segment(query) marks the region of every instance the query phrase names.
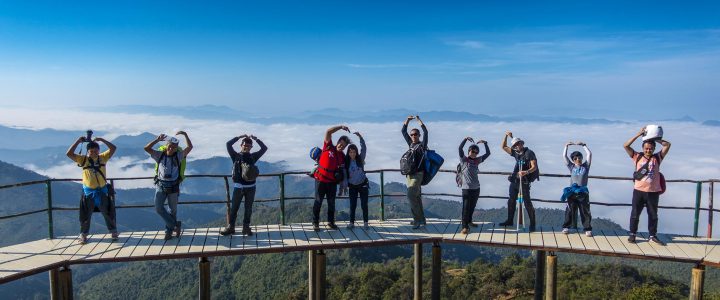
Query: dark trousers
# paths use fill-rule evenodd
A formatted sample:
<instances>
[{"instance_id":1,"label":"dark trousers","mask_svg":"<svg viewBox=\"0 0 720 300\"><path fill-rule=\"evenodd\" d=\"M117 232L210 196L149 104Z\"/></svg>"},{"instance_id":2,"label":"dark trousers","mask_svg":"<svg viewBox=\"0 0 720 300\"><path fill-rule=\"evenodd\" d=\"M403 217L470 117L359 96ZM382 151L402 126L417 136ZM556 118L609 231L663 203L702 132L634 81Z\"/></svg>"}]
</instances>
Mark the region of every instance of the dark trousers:
<instances>
[{"instance_id":1,"label":"dark trousers","mask_svg":"<svg viewBox=\"0 0 720 300\"><path fill-rule=\"evenodd\" d=\"M562 226L564 228L575 228L577 223L576 217L579 209L581 221L583 225L584 231L592 231L591 222L591 214L590 209L589 194L585 193L581 194L574 194L570 195L567 199L567 206L565 212L565 220Z\"/></svg>"},{"instance_id":2,"label":"dark trousers","mask_svg":"<svg viewBox=\"0 0 720 300\"><path fill-rule=\"evenodd\" d=\"M355 185L349 184L350 213L350 223L355 222L356 211L358 195L360 196L361 208L363 212L363 220L366 224L368 221L368 201L369 189L368 182L360 185Z\"/></svg>"},{"instance_id":3,"label":"dark trousers","mask_svg":"<svg viewBox=\"0 0 720 300\"><path fill-rule=\"evenodd\" d=\"M639 220L639 217L644 207L647 207L648 223L648 228L650 236L654 236L657 234L658 214L659 192L644 192L637 190L633 190L632 207L630 222L630 231L633 233L637 233Z\"/></svg>"},{"instance_id":4,"label":"dark trousers","mask_svg":"<svg viewBox=\"0 0 720 300\"><path fill-rule=\"evenodd\" d=\"M519 190L519 182L511 182L509 188L509 196L507 204L508 206L508 217L506 221L510 223L514 222L517 201ZM535 227L535 211L532 202L530 194L530 184L522 184L523 198L523 202L529 217L530 225L531 227Z\"/></svg>"},{"instance_id":5,"label":"dark trousers","mask_svg":"<svg viewBox=\"0 0 720 300\"><path fill-rule=\"evenodd\" d=\"M327 219L328 223L334 223L335 219L335 200L337 189L337 184L335 183L322 182L316 179L315 184L315 201L313 207L313 224L319 224L319 217L322 204L324 198L328 199L327 200L328 205L327 209L328 217Z\"/></svg>"},{"instance_id":6,"label":"dark trousers","mask_svg":"<svg viewBox=\"0 0 720 300\"><path fill-rule=\"evenodd\" d=\"M462 228L469 228L469 223L471 223L473 214L479 197L480 189L462 189L462 197L463 201L462 214Z\"/></svg>"},{"instance_id":7,"label":"dark trousers","mask_svg":"<svg viewBox=\"0 0 720 300\"><path fill-rule=\"evenodd\" d=\"M92 216L95 209L94 199L87 197L83 194L81 197L79 213L79 218L81 230L81 233L88 235ZM117 233L116 222L116 213L114 204L106 194L102 194L99 208L98 209L103 215L107 228L112 233Z\"/></svg>"},{"instance_id":8,"label":"dark trousers","mask_svg":"<svg viewBox=\"0 0 720 300\"><path fill-rule=\"evenodd\" d=\"M234 227L236 222L237 215L243 198L245 199L244 210L243 227L247 227L250 225L252 212L252 207L255 196L256 188L254 185L253 187L239 188L234 188L232 198L232 205L229 212L228 227Z\"/></svg>"}]
</instances>

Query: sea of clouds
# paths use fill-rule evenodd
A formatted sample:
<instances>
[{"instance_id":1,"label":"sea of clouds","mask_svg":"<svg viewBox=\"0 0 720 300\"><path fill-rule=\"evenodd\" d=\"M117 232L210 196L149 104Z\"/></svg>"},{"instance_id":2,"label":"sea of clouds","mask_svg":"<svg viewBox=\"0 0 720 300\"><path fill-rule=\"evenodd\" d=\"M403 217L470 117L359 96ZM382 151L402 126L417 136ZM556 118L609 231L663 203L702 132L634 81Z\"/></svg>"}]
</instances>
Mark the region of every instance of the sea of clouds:
<instances>
[{"instance_id":1,"label":"sea of clouds","mask_svg":"<svg viewBox=\"0 0 720 300\"><path fill-rule=\"evenodd\" d=\"M324 133L329 125L285 124L280 123L269 125L235 121L198 120L172 116L159 116L148 114L92 113L73 111L14 109L2 109L3 115L0 125L37 129L47 128L83 131L89 128L107 133L105 138L109 140L121 135L136 135L144 132L173 134L179 130L187 130L195 147L189 159L209 158L215 156L226 156L225 142L234 136L253 133L267 144L269 150L262 159L271 162L283 161L293 170L307 170L313 166L307 151L312 147L321 145ZM458 161L458 145L465 136L488 140L492 155L481 167L481 171L511 171L515 160L499 148L505 131L509 130L526 141L526 146L536 152L541 173L567 174L562 154L563 145L569 141L584 141L593 152L591 175L629 177L633 170L633 163L623 149L623 143L649 122L581 125L566 123L514 122L509 123L457 122L436 122L424 119L429 131L429 146L446 158L443 169L454 169ZM715 146L720 136L717 127L705 126L692 122L662 122L666 139L672 143L672 148L661 168L667 179L699 179L720 178L720 159ZM360 131L368 144L367 169L399 168L399 158L407 147L400 133L403 119L390 123L357 123L347 124L352 131ZM632 182L594 179L589 184L592 202L630 203L632 192ZM692 233L693 211L664 209L660 213L660 232ZM693 207L695 202L695 183L671 183L661 199L661 205ZM149 176L153 171L140 166L123 167L140 162L151 162L148 158L118 157L108 165L109 177ZM568 184L568 179L543 177L539 182L533 183L532 197L542 199L559 199L563 187ZM596 205L592 209L593 217L610 219L625 227L628 225L630 207L608 207ZM504 176L481 175L481 195L507 196L508 182ZM48 176L59 178L75 177L78 173L77 166L68 160L52 167L43 169L31 165L23 166ZM454 174L442 173L422 191L434 193L460 193L454 182ZM506 205L506 200L481 199L477 208L501 207ZM700 234L706 233L707 213L702 212L700 220ZM386 181L404 182L404 178L399 174L385 174ZM706 207L708 202L707 185L703 185L702 206ZM537 207L564 208L557 204L536 203ZM642 215L640 228L646 228L646 216ZM123 187L137 187L138 184L123 183ZM371 180L379 181L378 175L371 175ZM334 134L335 139L347 131ZM353 141L358 141L354 135L350 135ZM639 141L634 146L639 149Z\"/></svg>"}]
</instances>

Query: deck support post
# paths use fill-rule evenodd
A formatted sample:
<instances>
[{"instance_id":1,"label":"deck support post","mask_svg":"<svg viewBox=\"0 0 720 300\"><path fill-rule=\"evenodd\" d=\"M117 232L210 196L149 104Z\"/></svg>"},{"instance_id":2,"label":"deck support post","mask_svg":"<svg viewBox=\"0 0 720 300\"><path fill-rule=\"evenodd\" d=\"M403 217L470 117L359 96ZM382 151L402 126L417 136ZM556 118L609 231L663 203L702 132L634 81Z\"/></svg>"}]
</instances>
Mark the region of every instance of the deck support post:
<instances>
[{"instance_id":1,"label":"deck support post","mask_svg":"<svg viewBox=\"0 0 720 300\"><path fill-rule=\"evenodd\" d=\"M535 252L536 260L536 264L534 288L534 300L542 300L544 295L545 275L546 271L545 268L546 252L543 250L536 250Z\"/></svg>"},{"instance_id":2,"label":"deck support post","mask_svg":"<svg viewBox=\"0 0 720 300\"><path fill-rule=\"evenodd\" d=\"M415 243L414 246L414 300L422 300L422 243Z\"/></svg>"},{"instance_id":3,"label":"deck support post","mask_svg":"<svg viewBox=\"0 0 720 300\"><path fill-rule=\"evenodd\" d=\"M49 285L50 293L49 295L51 300L56 300L60 299L59 278L58 280L59 273L59 269L55 268L57 269L52 269L48 272L49 274Z\"/></svg>"},{"instance_id":4,"label":"deck support post","mask_svg":"<svg viewBox=\"0 0 720 300\"><path fill-rule=\"evenodd\" d=\"M694 300L699 300L703 299L704 287L705 270L705 266L697 264L692 270L692 273L689 299Z\"/></svg>"},{"instance_id":5,"label":"deck support post","mask_svg":"<svg viewBox=\"0 0 720 300\"><path fill-rule=\"evenodd\" d=\"M545 284L546 282L545 291L545 300L557 300L556 288L557 289L556 283L557 275L556 271L557 265L557 257L554 252L550 251L549 255L547 255L545 269L546 269L545 278Z\"/></svg>"},{"instance_id":6,"label":"deck support post","mask_svg":"<svg viewBox=\"0 0 720 300\"><path fill-rule=\"evenodd\" d=\"M316 276L316 255L315 250L308 250L308 300L316 300L315 286L316 286L315 280Z\"/></svg>"},{"instance_id":7,"label":"deck support post","mask_svg":"<svg viewBox=\"0 0 720 300\"><path fill-rule=\"evenodd\" d=\"M211 300L211 288L210 279L211 263L207 257L201 257L198 264L199 270L199 291L198 298L201 300Z\"/></svg>"},{"instance_id":8,"label":"deck support post","mask_svg":"<svg viewBox=\"0 0 720 300\"><path fill-rule=\"evenodd\" d=\"M326 255L324 250L320 250L316 253L315 264L316 262L315 281L316 287L315 294L316 298L314 299L322 300L326 299Z\"/></svg>"},{"instance_id":9,"label":"deck support post","mask_svg":"<svg viewBox=\"0 0 720 300\"><path fill-rule=\"evenodd\" d=\"M66 300L73 300L72 274L71 270L66 265L62 270L58 271L57 277L58 285L59 299Z\"/></svg>"},{"instance_id":10,"label":"deck support post","mask_svg":"<svg viewBox=\"0 0 720 300\"><path fill-rule=\"evenodd\" d=\"M432 247L432 278L431 295L431 299L436 300L440 300L441 278L441 248L439 242L435 240Z\"/></svg>"}]
</instances>

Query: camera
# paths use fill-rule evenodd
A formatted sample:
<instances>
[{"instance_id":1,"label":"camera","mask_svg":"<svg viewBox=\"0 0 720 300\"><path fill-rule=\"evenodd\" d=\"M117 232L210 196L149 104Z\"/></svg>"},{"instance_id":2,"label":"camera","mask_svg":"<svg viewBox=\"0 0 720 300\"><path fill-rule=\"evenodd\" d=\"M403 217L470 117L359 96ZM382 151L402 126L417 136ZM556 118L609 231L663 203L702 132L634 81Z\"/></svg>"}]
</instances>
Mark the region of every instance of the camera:
<instances>
[{"instance_id":1,"label":"camera","mask_svg":"<svg viewBox=\"0 0 720 300\"><path fill-rule=\"evenodd\" d=\"M92 140L93 131L91 130L87 130L86 132L86 136L85 138L86 142L91 142Z\"/></svg>"}]
</instances>

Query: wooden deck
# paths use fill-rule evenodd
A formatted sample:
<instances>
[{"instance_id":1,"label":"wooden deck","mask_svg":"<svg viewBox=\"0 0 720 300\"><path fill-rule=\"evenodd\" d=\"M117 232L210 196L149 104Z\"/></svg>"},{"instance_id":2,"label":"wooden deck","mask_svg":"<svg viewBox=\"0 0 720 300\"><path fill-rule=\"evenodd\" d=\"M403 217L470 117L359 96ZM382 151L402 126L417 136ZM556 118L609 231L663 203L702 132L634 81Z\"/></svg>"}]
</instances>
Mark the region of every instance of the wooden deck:
<instances>
[{"instance_id":1,"label":"wooden deck","mask_svg":"<svg viewBox=\"0 0 720 300\"><path fill-rule=\"evenodd\" d=\"M219 235L220 228L189 228L184 230L179 238L164 241L162 231L135 232L121 233L118 241L112 242L109 234L92 235L88 244L78 245L75 235L48 240L41 240L0 248L0 284L63 266L92 263L187 258L285 252L319 249L329 249L438 242L485 246L493 246L645 259L685 262L720 267L720 239L695 238L687 236L660 234L659 238L668 245L662 246L647 242L648 233L640 233L636 244L627 243L627 231L595 231L593 237L587 237L581 232L561 233L560 228L539 227L537 232L518 231L513 228L498 227L495 223L481 223L467 235L461 234L459 220L429 219L427 227L422 230L413 230L409 224L409 218L383 221L371 221L369 230L358 226L351 230L345 228L348 222L338 222L339 230L325 230L314 232L310 223L282 225L257 225L253 228L255 235L247 237L241 235L223 236Z\"/></svg>"}]
</instances>

